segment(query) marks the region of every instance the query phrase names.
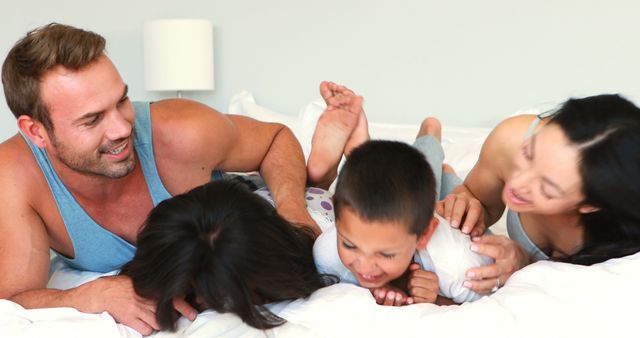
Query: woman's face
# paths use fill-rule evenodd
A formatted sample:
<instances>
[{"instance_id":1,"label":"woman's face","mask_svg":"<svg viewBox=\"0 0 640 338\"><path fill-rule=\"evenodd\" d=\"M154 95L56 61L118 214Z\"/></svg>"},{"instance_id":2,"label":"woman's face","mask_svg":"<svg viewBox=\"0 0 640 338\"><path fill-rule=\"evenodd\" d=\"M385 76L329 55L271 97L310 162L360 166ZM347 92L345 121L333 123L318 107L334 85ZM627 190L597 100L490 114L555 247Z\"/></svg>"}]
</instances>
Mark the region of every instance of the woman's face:
<instances>
[{"instance_id":1,"label":"woman's face","mask_svg":"<svg viewBox=\"0 0 640 338\"><path fill-rule=\"evenodd\" d=\"M582 183L579 168L580 155L577 147L571 144L563 131L556 125L550 124L524 142L514 159L514 167L511 175L508 179L503 190L502 197L506 205L513 211L548 215L552 215L576 212L579 205L584 199L582 191Z\"/></svg>"}]
</instances>

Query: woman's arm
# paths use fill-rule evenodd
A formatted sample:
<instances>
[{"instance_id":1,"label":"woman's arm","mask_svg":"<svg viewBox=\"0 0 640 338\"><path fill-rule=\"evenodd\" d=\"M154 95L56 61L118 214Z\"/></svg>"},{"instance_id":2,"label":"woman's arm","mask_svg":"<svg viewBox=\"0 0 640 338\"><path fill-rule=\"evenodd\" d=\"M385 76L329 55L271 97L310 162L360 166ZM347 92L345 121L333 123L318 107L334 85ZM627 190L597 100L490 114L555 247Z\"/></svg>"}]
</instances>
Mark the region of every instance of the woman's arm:
<instances>
[{"instance_id":1,"label":"woman's arm","mask_svg":"<svg viewBox=\"0 0 640 338\"><path fill-rule=\"evenodd\" d=\"M498 221L505 209L505 205L502 199L502 191L511 173L513 158L522 145L527 128L536 115L520 115L503 120L489 135L483 144L478 161L467 176L462 184L454 189L453 193L445 198L439 207L443 215L453 227L460 227L464 233L469 233L473 236L481 235L487 227Z\"/></svg>"}]
</instances>

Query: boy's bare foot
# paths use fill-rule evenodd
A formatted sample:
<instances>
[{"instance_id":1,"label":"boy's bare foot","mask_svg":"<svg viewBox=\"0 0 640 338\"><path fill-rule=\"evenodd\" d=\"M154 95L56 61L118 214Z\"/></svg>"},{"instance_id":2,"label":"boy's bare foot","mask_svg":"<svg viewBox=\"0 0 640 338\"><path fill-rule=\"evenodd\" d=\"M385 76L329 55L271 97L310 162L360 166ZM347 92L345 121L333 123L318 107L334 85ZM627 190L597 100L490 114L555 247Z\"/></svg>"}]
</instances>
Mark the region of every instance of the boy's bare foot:
<instances>
[{"instance_id":1,"label":"boy's bare foot","mask_svg":"<svg viewBox=\"0 0 640 338\"><path fill-rule=\"evenodd\" d=\"M441 124L438 119L431 117L427 117L429 118L424 119L422 123L419 131L416 138L422 137L420 136L430 135L437 139L441 143Z\"/></svg>"},{"instance_id":2,"label":"boy's bare foot","mask_svg":"<svg viewBox=\"0 0 640 338\"><path fill-rule=\"evenodd\" d=\"M308 180L311 185L322 188L328 189L337 176L337 169L345 149L346 145L358 124L362 103L362 97L356 95L345 87L329 82L323 82L320 87L321 94L327 104L327 109L319 118L312 140L311 152L307 164Z\"/></svg>"},{"instance_id":3,"label":"boy's bare foot","mask_svg":"<svg viewBox=\"0 0 640 338\"><path fill-rule=\"evenodd\" d=\"M363 109L363 99L347 87L326 81L321 83L320 88L320 92L322 96L327 104L328 110L332 109L336 109L339 107L359 114L358 121L356 126L346 143L343 155L348 156L352 150L370 139L367 119Z\"/></svg>"},{"instance_id":4,"label":"boy's bare foot","mask_svg":"<svg viewBox=\"0 0 640 338\"><path fill-rule=\"evenodd\" d=\"M359 107L360 105L360 111L357 124L354 129L345 146L344 153L345 156L349 156L352 150L359 146L370 139L368 127L368 123L365 112L362 108L362 100L360 97Z\"/></svg>"},{"instance_id":5,"label":"boy's bare foot","mask_svg":"<svg viewBox=\"0 0 640 338\"><path fill-rule=\"evenodd\" d=\"M342 109L334 109L325 111L320 117L312 138L311 152L308 159L307 166L309 183L313 186L328 189L337 176L337 169L345 149L345 145L351 134L357 125L358 115Z\"/></svg>"},{"instance_id":6,"label":"boy's bare foot","mask_svg":"<svg viewBox=\"0 0 640 338\"><path fill-rule=\"evenodd\" d=\"M349 104L350 98L357 95L352 91L346 87L332 82L327 81L323 81L320 85L320 93L325 102L327 106L327 110L338 109L336 108L343 107ZM351 109L352 111L356 110Z\"/></svg>"}]
</instances>

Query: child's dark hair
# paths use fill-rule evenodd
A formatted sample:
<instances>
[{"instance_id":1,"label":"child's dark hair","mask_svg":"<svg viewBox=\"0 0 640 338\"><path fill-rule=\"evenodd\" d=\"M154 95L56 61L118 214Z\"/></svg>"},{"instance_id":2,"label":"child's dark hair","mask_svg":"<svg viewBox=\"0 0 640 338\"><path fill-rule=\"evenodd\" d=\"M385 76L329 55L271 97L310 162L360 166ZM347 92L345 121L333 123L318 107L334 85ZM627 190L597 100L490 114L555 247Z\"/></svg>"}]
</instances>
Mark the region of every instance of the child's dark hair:
<instances>
[{"instance_id":1,"label":"child's dark hair","mask_svg":"<svg viewBox=\"0 0 640 338\"><path fill-rule=\"evenodd\" d=\"M275 315L262 305L266 302L288 300L307 297L316 290L333 282L332 277L318 274L312 256L313 237L306 227L296 228L282 218L268 202L239 184L221 180L209 183L164 201L152 210L138 238L138 248L133 260L124 266L122 273L131 277L135 290L140 296L157 301L156 317L162 329L174 329L178 314L173 310L173 297L199 297L206 307L221 313L228 312L235 313L246 323L256 328L267 329L283 324L285 320Z\"/></svg>"},{"instance_id":2,"label":"child's dark hair","mask_svg":"<svg viewBox=\"0 0 640 338\"><path fill-rule=\"evenodd\" d=\"M365 143L353 150L347 159L339 174L334 196L334 207L337 219L339 219L343 208L347 207L352 209L358 216L368 221L385 221L400 222L407 224L409 232L421 236L432 218L436 199L434 174L423 154L411 146L401 142L382 140L374 140Z\"/></svg>"},{"instance_id":3,"label":"child's dark hair","mask_svg":"<svg viewBox=\"0 0 640 338\"><path fill-rule=\"evenodd\" d=\"M631 254L640 251L640 209L637 204L640 198L640 109L629 101L618 95L599 95L580 99L570 99L553 115L550 123L559 126L565 133L571 143L578 147L580 154L579 166L585 200L581 203L600 208L596 211L580 215L584 228L583 246L578 252L558 259L567 262L588 265Z\"/></svg>"}]
</instances>

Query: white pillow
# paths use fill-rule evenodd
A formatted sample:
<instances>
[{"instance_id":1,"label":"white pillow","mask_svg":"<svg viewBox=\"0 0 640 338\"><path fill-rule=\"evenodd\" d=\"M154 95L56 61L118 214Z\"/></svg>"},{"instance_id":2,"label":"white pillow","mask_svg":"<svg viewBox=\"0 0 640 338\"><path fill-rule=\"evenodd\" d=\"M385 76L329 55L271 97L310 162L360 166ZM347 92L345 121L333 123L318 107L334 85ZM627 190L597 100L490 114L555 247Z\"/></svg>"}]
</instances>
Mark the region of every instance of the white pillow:
<instances>
[{"instance_id":1,"label":"white pillow","mask_svg":"<svg viewBox=\"0 0 640 338\"><path fill-rule=\"evenodd\" d=\"M327 106L321 98L313 100L301 108L297 117L273 111L256 103L255 99L249 91L243 90L231 98L229 113L246 116L262 121L282 123L290 128L301 143L306 158L311 147L311 140L318 119ZM461 177L465 177L477 160L482 143L490 131L490 128L476 128L443 126L443 137L442 144L445 151L446 162L454 167L456 171ZM418 131L421 120L413 124L402 124L380 123L369 121L369 130L372 139L388 139L412 143Z\"/></svg>"},{"instance_id":2,"label":"white pillow","mask_svg":"<svg viewBox=\"0 0 640 338\"><path fill-rule=\"evenodd\" d=\"M265 122L274 122L283 124L292 130L292 131L301 144L305 157L308 158L311 147L311 141L316 124L319 117L326 108L325 102L321 99L314 100L301 109L297 117L273 111L257 104L253 96L250 92L243 90L231 98L228 112L231 114L247 116Z\"/></svg>"}]
</instances>

